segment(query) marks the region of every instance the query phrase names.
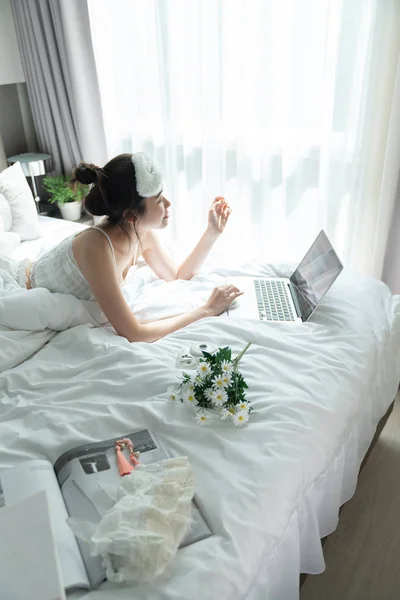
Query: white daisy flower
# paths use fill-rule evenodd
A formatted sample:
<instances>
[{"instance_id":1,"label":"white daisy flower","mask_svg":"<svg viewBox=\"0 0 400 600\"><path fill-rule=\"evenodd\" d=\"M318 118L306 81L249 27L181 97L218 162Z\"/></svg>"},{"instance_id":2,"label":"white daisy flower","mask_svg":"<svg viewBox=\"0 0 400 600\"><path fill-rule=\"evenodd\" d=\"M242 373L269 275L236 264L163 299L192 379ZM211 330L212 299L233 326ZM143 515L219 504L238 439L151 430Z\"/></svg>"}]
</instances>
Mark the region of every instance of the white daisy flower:
<instances>
[{"instance_id":1,"label":"white daisy flower","mask_svg":"<svg viewBox=\"0 0 400 600\"><path fill-rule=\"evenodd\" d=\"M185 389L186 393L191 392L193 393L194 391L194 383L191 381L190 381L185 385Z\"/></svg>"},{"instance_id":2,"label":"white daisy flower","mask_svg":"<svg viewBox=\"0 0 400 600\"><path fill-rule=\"evenodd\" d=\"M221 369L223 374L230 373L233 371L234 367L233 363L230 361L223 360L221 364Z\"/></svg>"},{"instance_id":3,"label":"white daisy flower","mask_svg":"<svg viewBox=\"0 0 400 600\"><path fill-rule=\"evenodd\" d=\"M184 395L183 399L186 404L192 405L196 405L197 403L197 401L195 397L194 392L188 391L184 394Z\"/></svg>"},{"instance_id":4,"label":"white daisy flower","mask_svg":"<svg viewBox=\"0 0 400 600\"><path fill-rule=\"evenodd\" d=\"M223 375L217 375L212 381L212 382L214 389L223 389L229 386L229 383L227 383Z\"/></svg>"},{"instance_id":5,"label":"white daisy flower","mask_svg":"<svg viewBox=\"0 0 400 600\"><path fill-rule=\"evenodd\" d=\"M214 405L214 406L219 407L221 406L227 401L228 397L226 392L223 388L219 390L215 390L212 394L212 395L211 399Z\"/></svg>"},{"instance_id":6,"label":"white daisy flower","mask_svg":"<svg viewBox=\"0 0 400 600\"><path fill-rule=\"evenodd\" d=\"M247 422L249 418L249 412L239 411L232 416L232 419L235 425L235 426L240 425L241 425Z\"/></svg>"},{"instance_id":7,"label":"white daisy flower","mask_svg":"<svg viewBox=\"0 0 400 600\"><path fill-rule=\"evenodd\" d=\"M225 387L229 387L231 385L232 381L232 375L229 373L223 373L222 375L222 379L225 384Z\"/></svg>"},{"instance_id":8,"label":"white daisy flower","mask_svg":"<svg viewBox=\"0 0 400 600\"><path fill-rule=\"evenodd\" d=\"M172 385L167 388L167 397L168 401L172 403L178 400L179 398L176 387Z\"/></svg>"},{"instance_id":9,"label":"white daisy flower","mask_svg":"<svg viewBox=\"0 0 400 600\"><path fill-rule=\"evenodd\" d=\"M246 402L242 402L236 406L238 412L244 412L248 413L251 407L251 404Z\"/></svg>"},{"instance_id":10,"label":"white daisy flower","mask_svg":"<svg viewBox=\"0 0 400 600\"><path fill-rule=\"evenodd\" d=\"M214 390L211 388L209 388L204 391L204 393L205 397L209 400L213 400L212 399L214 393Z\"/></svg>"},{"instance_id":11,"label":"white daisy flower","mask_svg":"<svg viewBox=\"0 0 400 600\"><path fill-rule=\"evenodd\" d=\"M211 372L211 368L208 362L204 361L200 361L199 365L197 369L198 376L202 379L203 379L208 376Z\"/></svg>"},{"instance_id":12,"label":"white daisy flower","mask_svg":"<svg viewBox=\"0 0 400 600\"><path fill-rule=\"evenodd\" d=\"M203 412L198 412L195 418L198 424L199 424L202 426L206 425L210 423L212 419L211 415L209 415Z\"/></svg>"},{"instance_id":13,"label":"white daisy flower","mask_svg":"<svg viewBox=\"0 0 400 600\"><path fill-rule=\"evenodd\" d=\"M226 420L231 418L232 417L232 413L228 409L224 408L222 410L221 408L220 415L222 420Z\"/></svg>"},{"instance_id":14,"label":"white daisy flower","mask_svg":"<svg viewBox=\"0 0 400 600\"><path fill-rule=\"evenodd\" d=\"M190 380L189 385L193 386L196 385L203 385L203 380L196 371L191 376Z\"/></svg>"}]
</instances>

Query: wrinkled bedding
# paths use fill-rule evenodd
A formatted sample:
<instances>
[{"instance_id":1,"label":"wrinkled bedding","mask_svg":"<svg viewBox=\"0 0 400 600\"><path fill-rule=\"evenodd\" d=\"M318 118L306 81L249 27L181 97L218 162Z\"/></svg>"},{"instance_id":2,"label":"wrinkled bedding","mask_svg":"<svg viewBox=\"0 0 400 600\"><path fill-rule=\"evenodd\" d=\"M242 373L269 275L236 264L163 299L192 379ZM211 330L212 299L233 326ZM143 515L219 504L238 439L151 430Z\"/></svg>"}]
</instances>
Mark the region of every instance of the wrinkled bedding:
<instances>
[{"instance_id":1,"label":"wrinkled bedding","mask_svg":"<svg viewBox=\"0 0 400 600\"><path fill-rule=\"evenodd\" d=\"M372 439L376 425L395 397L400 377L400 297L393 297L382 282L344 270L308 324L271 324L225 317L204 319L152 344L127 342L106 325L97 305L41 290L28 291L18 288L0 269L0 469L34 458L56 459L62 452L76 445L117 436L142 426L154 430L173 456L188 456L195 474L197 500L215 536L179 551L175 561L161 579L147 585L118 586L107 582L91 593L76 592L75 596L88 599L193 600L213 599L246 600L295 600L298 596L299 572L318 573L324 569L320 538L336 529L339 506L354 494L360 463ZM249 387L248 396L255 409L248 424L236 429L232 423L217 421L202 429L194 422L195 408L167 404L165 390L182 373L175 364L180 347L204 340L231 346L237 355L247 342L253 342L240 365ZM213 257L202 273L191 281L166 283L155 279L147 266L134 271L123 292L138 317L146 320L174 314L201 304L226 275L288 275L293 266L250 263L234 268L219 258Z\"/></svg>"}]
</instances>

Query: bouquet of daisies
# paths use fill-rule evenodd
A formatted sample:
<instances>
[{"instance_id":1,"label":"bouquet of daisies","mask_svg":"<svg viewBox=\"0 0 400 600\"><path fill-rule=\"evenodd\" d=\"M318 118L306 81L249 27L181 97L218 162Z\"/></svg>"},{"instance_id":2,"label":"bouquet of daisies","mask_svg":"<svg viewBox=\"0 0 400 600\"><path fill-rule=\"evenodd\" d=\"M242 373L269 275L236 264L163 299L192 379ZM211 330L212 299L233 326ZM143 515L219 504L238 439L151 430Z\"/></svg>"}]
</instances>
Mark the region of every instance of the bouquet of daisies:
<instances>
[{"instance_id":1,"label":"bouquet of daisies","mask_svg":"<svg viewBox=\"0 0 400 600\"><path fill-rule=\"evenodd\" d=\"M238 363L251 344L249 343L236 358L232 359L230 347L220 348L212 354L203 351L203 357L199 361L197 370L190 374L183 373L181 384L169 386L168 391L168 399L171 403L178 401L194 406L198 409L196 420L201 426L210 422L212 418L210 411L217 413L222 420L232 420L236 426L246 423L252 410L251 404L246 401L246 391L248 387L243 377L238 370Z\"/></svg>"}]
</instances>

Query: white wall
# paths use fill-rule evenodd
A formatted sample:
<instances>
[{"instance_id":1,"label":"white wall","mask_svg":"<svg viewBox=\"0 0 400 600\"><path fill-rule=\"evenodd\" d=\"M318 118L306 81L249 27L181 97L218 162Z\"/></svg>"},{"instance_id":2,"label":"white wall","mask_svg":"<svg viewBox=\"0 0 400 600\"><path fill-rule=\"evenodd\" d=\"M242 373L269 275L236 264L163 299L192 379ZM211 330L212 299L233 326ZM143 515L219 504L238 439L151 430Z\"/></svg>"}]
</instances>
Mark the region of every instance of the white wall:
<instances>
[{"instance_id":1,"label":"white wall","mask_svg":"<svg viewBox=\"0 0 400 600\"><path fill-rule=\"evenodd\" d=\"M27 142L19 99L18 86L22 86L26 87L26 84L9 84L0 86L0 134L3 143L6 156L17 154L28 151Z\"/></svg>"},{"instance_id":2,"label":"white wall","mask_svg":"<svg viewBox=\"0 0 400 600\"><path fill-rule=\"evenodd\" d=\"M0 0L0 164L0 169L5 168L4 155L8 156L28 151L37 151L36 137L26 87L25 81L10 0Z\"/></svg>"},{"instance_id":3,"label":"white wall","mask_svg":"<svg viewBox=\"0 0 400 600\"><path fill-rule=\"evenodd\" d=\"M15 29L10 0L0 0L0 85L23 82L25 81Z\"/></svg>"}]
</instances>

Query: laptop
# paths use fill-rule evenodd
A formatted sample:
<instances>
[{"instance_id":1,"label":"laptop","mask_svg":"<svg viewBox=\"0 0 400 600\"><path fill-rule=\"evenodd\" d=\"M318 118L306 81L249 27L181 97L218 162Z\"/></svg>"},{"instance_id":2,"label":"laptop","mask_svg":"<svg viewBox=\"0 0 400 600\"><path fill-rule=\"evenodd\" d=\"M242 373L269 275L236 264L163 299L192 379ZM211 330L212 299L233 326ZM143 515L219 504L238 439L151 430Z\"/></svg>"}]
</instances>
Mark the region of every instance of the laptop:
<instances>
[{"instance_id":1,"label":"laptop","mask_svg":"<svg viewBox=\"0 0 400 600\"><path fill-rule=\"evenodd\" d=\"M344 267L336 254L323 229L319 234L299 265L290 278L269 278L231 277L227 278L227 283L235 284L244 294L235 300L227 312L228 316L233 317L275 322L307 322Z\"/></svg>"}]
</instances>

